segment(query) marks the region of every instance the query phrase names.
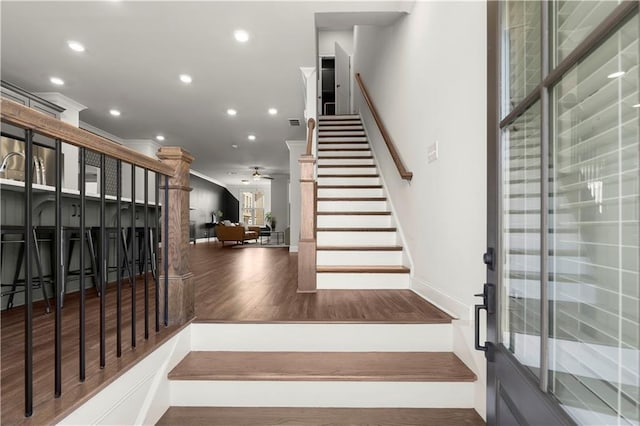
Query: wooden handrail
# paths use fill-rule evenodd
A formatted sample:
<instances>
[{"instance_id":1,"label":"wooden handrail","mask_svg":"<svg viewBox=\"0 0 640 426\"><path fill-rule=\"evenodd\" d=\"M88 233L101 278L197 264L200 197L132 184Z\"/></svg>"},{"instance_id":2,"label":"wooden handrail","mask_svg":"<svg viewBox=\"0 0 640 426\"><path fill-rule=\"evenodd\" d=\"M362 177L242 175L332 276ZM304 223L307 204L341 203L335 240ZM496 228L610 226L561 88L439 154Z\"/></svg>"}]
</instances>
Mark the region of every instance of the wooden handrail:
<instances>
[{"instance_id":1,"label":"wooden handrail","mask_svg":"<svg viewBox=\"0 0 640 426\"><path fill-rule=\"evenodd\" d=\"M311 117L308 121L307 125L308 131L307 140L306 155L312 155L312 149L313 131L315 127L315 120Z\"/></svg>"},{"instance_id":2,"label":"wooden handrail","mask_svg":"<svg viewBox=\"0 0 640 426\"><path fill-rule=\"evenodd\" d=\"M83 147L135 165L164 175L173 176L175 172L172 167L157 160L98 135L76 127L11 100L4 98L0 98L1 121L26 129L31 129L37 133L53 138L59 139L74 146Z\"/></svg>"},{"instance_id":3,"label":"wooden handrail","mask_svg":"<svg viewBox=\"0 0 640 426\"><path fill-rule=\"evenodd\" d=\"M369 108L382 136L389 151L401 177L401 178L409 181L412 179L413 173L407 170L401 159L393 142L368 92L359 72L355 74L356 80L361 90L363 97Z\"/></svg>"}]
</instances>

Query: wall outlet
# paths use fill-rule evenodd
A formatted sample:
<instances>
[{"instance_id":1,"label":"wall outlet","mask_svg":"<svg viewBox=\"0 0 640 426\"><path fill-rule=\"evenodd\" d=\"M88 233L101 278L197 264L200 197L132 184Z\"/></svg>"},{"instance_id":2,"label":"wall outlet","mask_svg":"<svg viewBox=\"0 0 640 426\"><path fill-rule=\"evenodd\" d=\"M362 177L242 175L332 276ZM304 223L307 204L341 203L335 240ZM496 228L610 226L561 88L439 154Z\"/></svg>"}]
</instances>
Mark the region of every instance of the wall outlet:
<instances>
[{"instance_id":1,"label":"wall outlet","mask_svg":"<svg viewBox=\"0 0 640 426\"><path fill-rule=\"evenodd\" d=\"M437 160L439 156L438 147L439 143L440 142L436 141L428 147L427 156L427 164L433 162Z\"/></svg>"}]
</instances>

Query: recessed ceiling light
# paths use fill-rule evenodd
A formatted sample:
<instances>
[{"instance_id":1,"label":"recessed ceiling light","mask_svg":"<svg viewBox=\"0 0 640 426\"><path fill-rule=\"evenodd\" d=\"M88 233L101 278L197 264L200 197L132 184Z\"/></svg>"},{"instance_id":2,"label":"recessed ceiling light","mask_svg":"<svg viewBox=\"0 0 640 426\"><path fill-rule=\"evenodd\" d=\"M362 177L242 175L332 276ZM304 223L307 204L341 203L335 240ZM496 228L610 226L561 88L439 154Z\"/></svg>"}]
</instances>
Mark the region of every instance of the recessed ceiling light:
<instances>
[{"instance_id":1,"label":"recessed ceiling light","mask_svg":"<svg viewBox=\"0 0 640 426\"><path fill-rule=\"evenodd\" d=\"M252 134L248 135L248 140L253 141L257 140L256 139L256 136Z\"/></svg>"},{"instance_id":2,"label":"recessed ceiling light","mask_svg":"<svg viewBox=\"0 0 640 426\"><path fill-rule=\"evenodd\" d=\"M64 85L64 81L61 78L57 77L51 77L50 80L50 82L56 85Z\"/></svg>"},{"instance_id":3,"label":"recessed ceiling light","mask_svg":"<svg viewBox=\"0 0 640 426\"><path fill-rule=\"evenodd\" d=\"M234 31L234 36L237 41L243 43L248 41L249 39L249 33L244 30L239 29L239 30Z\"/></svg>"},{"instance_id":4,"label":"recessed ceiling light","mask_svg":"<svg viewBox=\"0 0 640 426\"><path fill-rule=\"evenodd\" d=\"M189 75L185 74L181 74L179 77L182 82L186 84L190 84L192 81L192 77Z\"/></svg>"},{"instance_id":5,"label":"recessed ceiling light","mask_svg":"<svg viewBox=\"0 0 640 426\"><path fill-rule=\"evenodd\" d=\"M636 104L631 107L635 108L640 108L640 103L638 104Z\"/></svg>"},{"instance_id":6,"label":"recessed ceiling light","mask_svg":"<svg viewBox=\"0 0 640 426\"><path fill-rule=\"evenodd\" d=\"M610 79L616 78L621 76L625 74L625 71L619 71L608 75L607 77Z\"/></svg>"},{"instance_id":7,"label":"recessed ceiling light","mask_svg":"<svg viewBox=\"0 0 640 426\"><path fill-rule=\"evenodd\" d=\"M237 146L239 145L235 144L230 145L232 146L232 148L236 149L239 147Z\"/></svg>"},{"instance_id":8,"label":"recessed ceiling light","mask_svg":"<svg viewBox=\"0 0 640 426\"><path fill-rule=\"evenodd\" d=\"M166 138L162 135L157 135L156 138L158 141L164 141L165 139Z\"/></svg>"},{"instance_id":9,"label":"recessed ceiling light","mask_svg":"<svg viewBox=\"0 0 640 426\"><path fill-rule=\"evenodd\" d=\"M116 109L112 109L108 112L113 116L120 116L121 114L122 113L118 110Z\"/></svg>"},{"instance_id":10,"label":"recessed ceiling light","mask_svg":"<svg viewBox=\"0 0 640 426\"><path fill-rule=\"evenodd\" d=\"M242 184L247 185L249 185L250 181L248 180L244 179L240 182L242 182Z\"/></svg>"},{"instance_id":11,"label":"recessed ceiling light","mask_svg":"<svg viewBox=\"0 0 640 426\"><path fill-rule=\"evenodd\" d=\"M234 109L227 109L227 114L231 116L235 116L237 113L238 112Z\"/></svg>"},{"instance_id":12,"label":"recessed ceiling light","mask_svg":"<svg viewBox=\"0 0 640 426\"><path fill-rule=\"evenodd\" d=\"M68 47L77 52L83 52L85 51L85 47L80 43L76 41L68 41L67 43Z\"/></svg>"},{"instance_id":13,"label":"recessed ceiling light","mask_svg":"<svg viewBox=\"0 0 640 426\"><path fill-rule=\"evenodd\" d=\"M278 111L276 108L269 108L268 111L269 114L271 115L275 115L279 112Z\"/></svg>"}]
</instances>

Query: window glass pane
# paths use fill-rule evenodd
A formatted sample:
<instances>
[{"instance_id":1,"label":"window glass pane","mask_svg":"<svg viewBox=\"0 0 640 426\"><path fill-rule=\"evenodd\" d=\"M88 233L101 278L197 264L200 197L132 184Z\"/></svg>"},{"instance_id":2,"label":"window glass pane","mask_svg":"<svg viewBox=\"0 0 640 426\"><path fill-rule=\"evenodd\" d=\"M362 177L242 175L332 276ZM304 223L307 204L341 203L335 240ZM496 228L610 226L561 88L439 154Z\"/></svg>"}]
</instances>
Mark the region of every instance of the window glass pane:
<instances>
[{"instance_id":1,"label":"window glass pane","mask_svg":"<svg viewBox=\"0 0 640 426\"><path fill-rule=\"evenodd\" d=\"M639 53L638 36L639 20L636 16L585 59L565 75L552 92L552 134L550 182L549 259L550 336L549 347L549 390L579 424L639 425L639 339L640 283L638 279L639 257L639 138L638 59Z\"/></svg>"},{"instance_id":2,"label":"window glass pane","mask_svg":"<svg viewBox=\"0 0 640 426\"><path fill-rule=\"evenodd\" d=\"M503 130L503 178L502 190L503 217L502 224L503 246L502 291L501 328L503 345L514 354L519 361L538 375L540 360L540 189L540 106L539 101L507 128Z\"/></svg>"},{"instance_id":3,"label":"window glass pane","mask_svg":"<svg viewBox=\"0 0 640 426\"><path fill-rule=\"evenodd\" d=\"M618 5L619 1L610 0L600 1L586 1L567 0L552 2L552 9L553 29L552 34L554 46L553 50L554 54L553 63L554 66L558 64L565 58L587 37L589 33L609 15Z\"/></svg>"},{"instance_id":4,"label":"window glass pane","mask_svg":"<svg viewBox=\"0 0 640 426\"><path fill-rule=\"evenodd\" d=\"M540 44L541 36L540 13L541 3L537 1L510 1L505 3L502 14L503 24L503 72L502 117L506 116L510 111L532 91L537 87L541 79L541 64L540 60L541 54Z\"/></svg>"}]
</instances>

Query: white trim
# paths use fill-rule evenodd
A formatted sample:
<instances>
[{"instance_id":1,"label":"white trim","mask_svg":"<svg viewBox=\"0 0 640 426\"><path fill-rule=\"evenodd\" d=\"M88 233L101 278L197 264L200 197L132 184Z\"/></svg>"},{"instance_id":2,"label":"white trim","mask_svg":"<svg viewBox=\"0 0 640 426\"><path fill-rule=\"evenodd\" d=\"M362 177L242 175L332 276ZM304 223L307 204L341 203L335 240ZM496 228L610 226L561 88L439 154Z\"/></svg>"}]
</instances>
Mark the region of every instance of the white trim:
<instances>
[{"instance_id":1,"label":"white trim","mask_svg":"<svg viewBox=\"0 0 640 426\"><path fill-rule=\"evenodd\" d=\"M124 145L124 140L121 138L105 131L80 120L79 125L80 128L99 135L119 144Z\"/></svg>"},{"instance_id":2,"label":"white trim","mask_svg":"<svg viewBox=\"0 0 640 426\"><path fill-rule=\"evenodd\" d=\"M70 110L77 112L83 111L88 108L88 107L58 92L37 92L33 94L38 96L61 107L65 109L65 111Z\"/></svg>"},{"instance_id":3,"label":"white trim","mask_svg":"<svg viewBox=\"0 0 640 426\"><path fill-rule=\"evenodd\" d=\"M150 147L153 151L153 156L162 146L162 145L152 140L148 139L128 139L123 141L124 145L143 153ZM150 153L146 155L151 155Z\"/></svg>"},{"instance_id":4,"label":"white trim","mask_svg":"<svg viewBox=\"0 0 640 426\"><path fill-rule=\"evenodd\" d=\"M190 174L198 177L203 179L227 189L227 185L219 181L204 174L193 169L190 169Z\"/></svg>"},{"instance_id":5,"label":"white trim","mask_svg":"<svg viewBox=\"0 0 640 426\"><path fill-rule=\"evenodd\" d=\"M291 253L295 253L293 252L297 253L298 251L298 247L297 245L293 246L294 245L290 246L289 247L289 252Z\"/></svg>"},{"instance_id":6,"label":"white trim","mask_svg":"<svg viewBox=\"0 0 640 426\"><path fill-rule=\"evenodd\" d=\"M411 290L415 293L456 319L467 320L471 318L472 307L460 301L429 284L412 275L411 280Z\"/></svg>"}]
</instances>

